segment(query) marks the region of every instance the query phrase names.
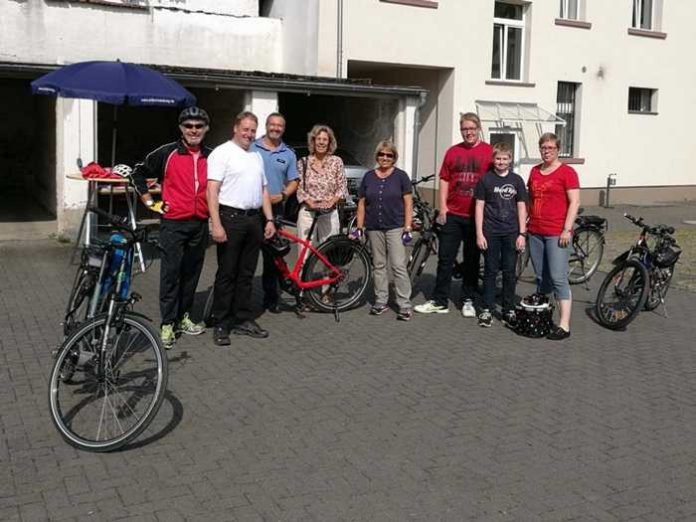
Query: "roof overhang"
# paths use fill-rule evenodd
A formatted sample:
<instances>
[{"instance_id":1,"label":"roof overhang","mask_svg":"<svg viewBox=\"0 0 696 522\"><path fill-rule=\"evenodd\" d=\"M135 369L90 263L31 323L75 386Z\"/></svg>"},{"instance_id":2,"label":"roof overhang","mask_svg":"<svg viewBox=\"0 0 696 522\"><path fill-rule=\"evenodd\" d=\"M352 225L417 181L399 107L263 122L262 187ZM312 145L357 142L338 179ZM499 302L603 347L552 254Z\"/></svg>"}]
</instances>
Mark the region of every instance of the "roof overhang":
<instances>
[{"instance_id":1,"label":"roof overhang","mask_svg":"<svg viewBox=\"0 0 696 522\"><path fill-rule=\"evenodd\" d=\"M142 64L159 71L187 86L206 88L252 89L280 92L293 92L309 94L323 94L332 95L399 98L404 97L417 97L423 102L429 91L419 86L399 86L374 84L368 79L350 79L271 73L256 71L239 71ZM50 72L62 66L54 64L43 64L0 62L0 74L15 77L33 77Z\"/></svg>"},{"instance_id":2,"label":"roof overhang","mask_svg":"<svg viewBox=\"0 0 696 522\"><path fill-rule=\"evenodd\" d=\"M560 125L565 126L566 122L554 113L540 107L534 103L499 102L476 100L477 113L482 122L493 122L503 126L521 125L527 123Z\"/></svg>"}]
</instances>

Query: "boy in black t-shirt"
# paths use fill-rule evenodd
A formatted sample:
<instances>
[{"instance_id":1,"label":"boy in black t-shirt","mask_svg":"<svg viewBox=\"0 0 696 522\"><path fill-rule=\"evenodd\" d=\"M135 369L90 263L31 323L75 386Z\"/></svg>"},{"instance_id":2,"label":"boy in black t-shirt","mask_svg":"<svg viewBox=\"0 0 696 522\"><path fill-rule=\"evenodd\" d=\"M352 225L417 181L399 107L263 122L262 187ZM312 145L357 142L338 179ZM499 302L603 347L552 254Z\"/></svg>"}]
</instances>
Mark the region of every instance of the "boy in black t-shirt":
<instances>
[{"instance_id":1,"label":"boy in black t-shirt","mask_svg":"<svg viewBox=\"0 0 696 522\"><path fill-rule=\"evenodd\" d=\"M519 175L511 171L512 153L510 146L504 143L498 143L493 146L493 168L481 178L474 190L477 245L484 253L485 262L483 300L483 306L478 315L479 326L488 327L492 326L492 312L495 307L495 289L497 272L502 269L503 281L503 322L513 328L516 323L514 304L516 282L515 269L517 252L525 250L527 213L526 206L528 197L524 181Z\"/></svg>"}]
</instances>

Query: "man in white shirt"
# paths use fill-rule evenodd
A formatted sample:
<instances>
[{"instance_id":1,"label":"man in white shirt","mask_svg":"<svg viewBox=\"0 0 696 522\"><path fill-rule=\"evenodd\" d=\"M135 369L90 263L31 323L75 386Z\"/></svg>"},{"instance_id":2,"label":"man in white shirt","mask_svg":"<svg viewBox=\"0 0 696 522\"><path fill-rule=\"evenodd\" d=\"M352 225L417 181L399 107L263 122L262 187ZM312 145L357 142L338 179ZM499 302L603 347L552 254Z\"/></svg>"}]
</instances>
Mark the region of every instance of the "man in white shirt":
<instances>
[{"instance_id":1,"label":"man in white shirt","mask_svg":"<svg viewBox=\"0 0 696 522\"><path fill-rule=\"evenodd\" d=\"M251 305L252 282L262 241L276 234L263 161L259 153L252 150L251 145L255 138L258 120L252 112L244 111L235 118L233 139L215 148L208 158L208 175L207 198L212 227L212 238L217 244L218 269L215 278L212 314L214 325L214 343L223 347L230 344L229 332L260 338L268 337L268 332L255 323Z\"/></svg>"}]
</instances>

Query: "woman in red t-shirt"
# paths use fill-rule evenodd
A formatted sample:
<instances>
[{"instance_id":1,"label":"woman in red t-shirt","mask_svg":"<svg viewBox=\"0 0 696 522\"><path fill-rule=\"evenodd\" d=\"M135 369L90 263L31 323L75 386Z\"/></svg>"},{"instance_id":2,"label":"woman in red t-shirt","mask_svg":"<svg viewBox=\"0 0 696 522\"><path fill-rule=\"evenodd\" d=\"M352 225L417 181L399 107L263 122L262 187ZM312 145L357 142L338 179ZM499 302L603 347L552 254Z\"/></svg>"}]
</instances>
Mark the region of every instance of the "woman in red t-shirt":
<instances>
[{"instance_id":1,"label":"woman in red t-shirt","mask_svg":"<svg viewBox=\"0 0 696 522\"><path fill-rule=\"evenodd\" d=\"M553 292L558 303L560 315L559 325L553 328L547 338L554 340L561 340L570 336L571 294L568 278L568 262L570 253L572 229L580 203L578 175L573 168L559 161L560 140L554 133L544 133L539 140L542 163L532 168L528 182L530 202L528 227L530 255L536 276L538 293L547 294Z\"/></svg>"}]
</instances>

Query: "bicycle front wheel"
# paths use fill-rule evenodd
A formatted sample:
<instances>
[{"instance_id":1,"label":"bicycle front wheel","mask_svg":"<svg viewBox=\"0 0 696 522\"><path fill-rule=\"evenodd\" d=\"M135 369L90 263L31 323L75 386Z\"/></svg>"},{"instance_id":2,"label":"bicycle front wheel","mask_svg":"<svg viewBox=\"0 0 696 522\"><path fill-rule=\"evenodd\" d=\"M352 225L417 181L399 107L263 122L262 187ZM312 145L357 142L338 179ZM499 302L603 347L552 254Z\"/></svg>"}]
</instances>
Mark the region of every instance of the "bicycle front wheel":
<instances>
[{"instance_id":1,"label":"bicycle front wheel","mask_svg":"<svg viewBox=\"0 0 696 522\"><path fill-rule=\"evenodd\" d=\"M596 230L579 228L575 231L572 242L573 248L569 261L569 270L568 279L570 284L578 284L589 280L599 267L603 255L604 245L604 238L602 234Z\"/></svg>"},{"instance_id":2,"label":"bicycle front wheel","mask_svg":"<svg viewBox=\"0 0 696 522\"><path fill-rule=\"evenodd\" d=\"M126 313L122 320L114 319L107 328L108 316L100 316L83 324L72 333L60 349L54 364L49 383L49 407L53 422L63 438L76 448L98 452L112 451L132 441L150 424L160 407L165 393L168 374L167 359L157 336L142 318ZM106 347L100 362L100 351L105 338Z\"/></svg>"},{"instance_id":3,"label":"bicycle front wheel","mask_svg":"<svg viewBox=\"0 0 696 522\"><path fill-rule=\"evenodd\" d=\"M610 329L620 329L628 325L637 315L644 305L649 291L649 276L645 267L637 259L629 259L623 263L613 268L607 275L601 285L596 299L595 310L597 318L602 325Z\"/></svg>"},{"instance_id":4,"label":"bicycle front wheel","mask_svg":"<svg viewBox=\"0 0 696 522\"><path fill-rule=\"evenodd\" d=\"M321 244L317 249L341 274L336 282L307 290L306 294L314 308L322 312L344 311L360 305L364 300L372 279L372 264L364 247L357 243L345 237L334 237ZM309 282L331 277L332 272L326 264L316 255L312 254L307 261L302 278L303 282Z\"/></svg>"}]
</instances>

